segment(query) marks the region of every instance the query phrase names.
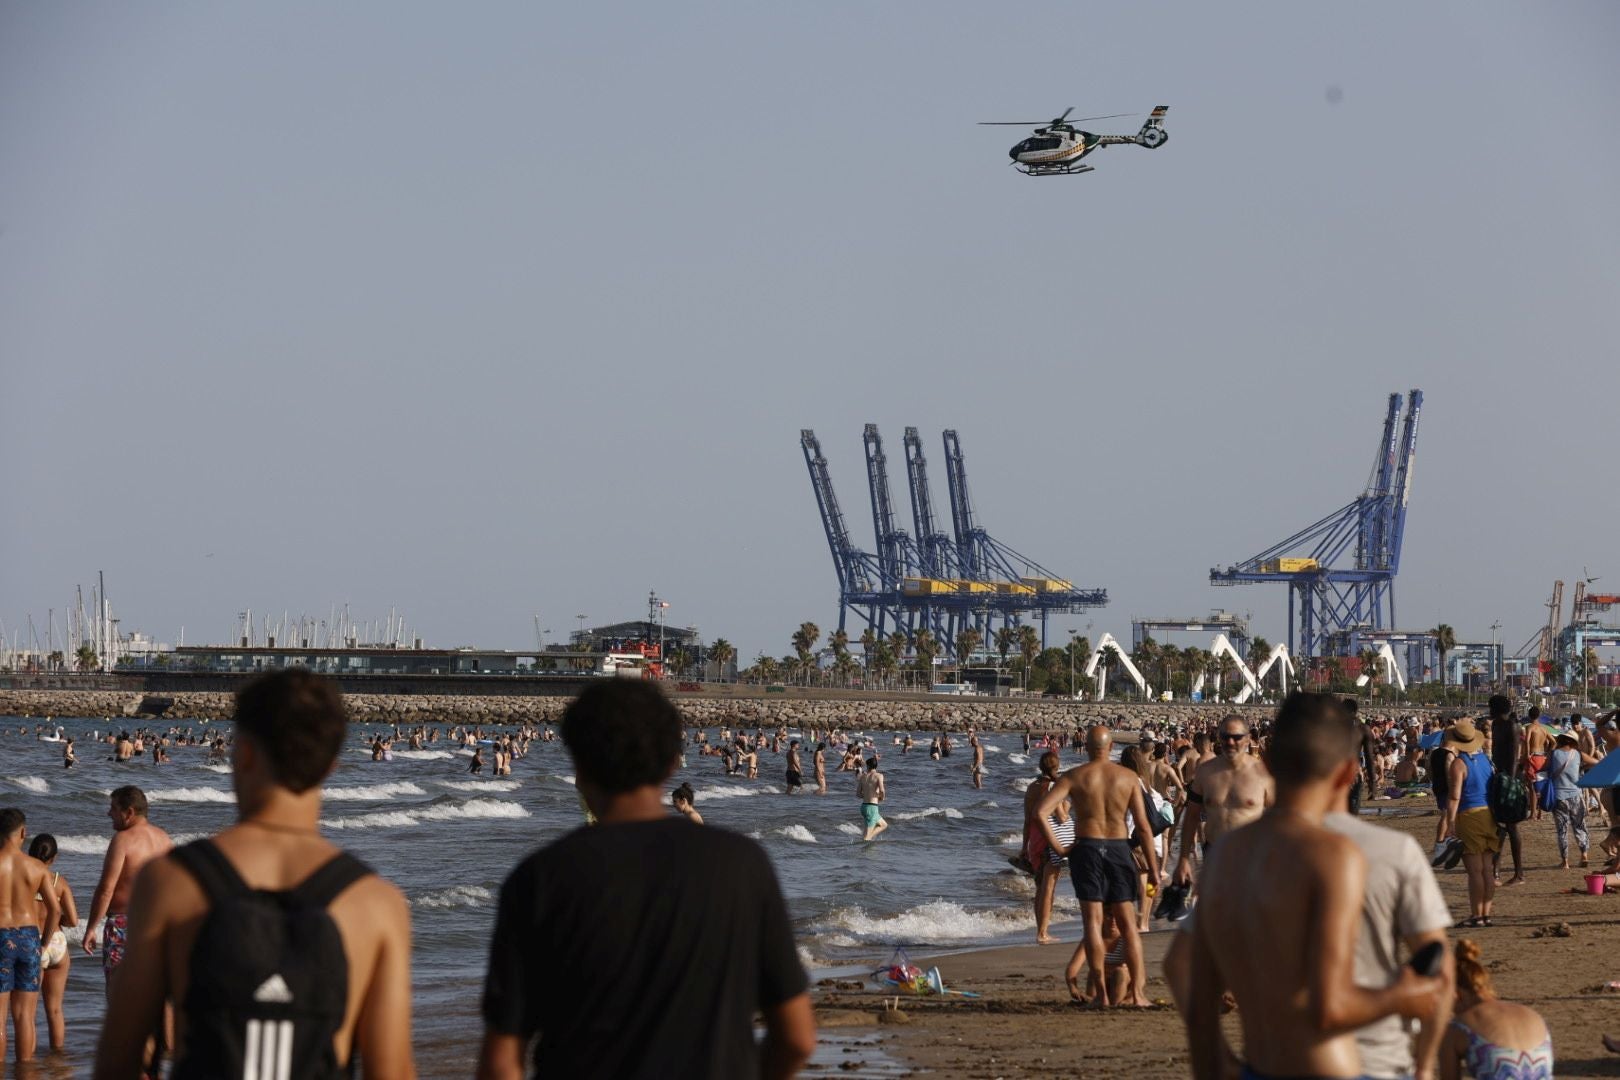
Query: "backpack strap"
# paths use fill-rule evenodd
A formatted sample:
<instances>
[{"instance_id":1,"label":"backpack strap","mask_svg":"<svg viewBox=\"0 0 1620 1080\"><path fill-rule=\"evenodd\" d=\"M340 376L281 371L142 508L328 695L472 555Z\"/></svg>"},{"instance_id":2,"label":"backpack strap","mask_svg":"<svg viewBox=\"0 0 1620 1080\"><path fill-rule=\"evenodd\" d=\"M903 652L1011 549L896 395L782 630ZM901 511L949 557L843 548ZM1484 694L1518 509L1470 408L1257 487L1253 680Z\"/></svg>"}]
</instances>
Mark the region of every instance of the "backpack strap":
<instances>
[{"instance_id":1,"label":"backpack strap","mask_svg":"<svg viewBox=\"0 0 1620 1080\"><path fill-rule=\"evenodd\" d=\"M229 897L245 894L251 891L230 862L219 849L211 838L204 838L173 849L171 854L194 878L207 896L212 907Z\"/></svg>"},{"instance_id":2,"label":"backpack strap","mask_svg":"<svg viewBox=\"0 0 1620 1080\"><path fill-rule=\"evenodd\" d=\"M361 878L374 873L370 867L347 852L340 851L333 858L319 868L301 883L288 891L288 897L297 903L313 907L325 908L348 887Z\"/></svg>"}]
</instances>

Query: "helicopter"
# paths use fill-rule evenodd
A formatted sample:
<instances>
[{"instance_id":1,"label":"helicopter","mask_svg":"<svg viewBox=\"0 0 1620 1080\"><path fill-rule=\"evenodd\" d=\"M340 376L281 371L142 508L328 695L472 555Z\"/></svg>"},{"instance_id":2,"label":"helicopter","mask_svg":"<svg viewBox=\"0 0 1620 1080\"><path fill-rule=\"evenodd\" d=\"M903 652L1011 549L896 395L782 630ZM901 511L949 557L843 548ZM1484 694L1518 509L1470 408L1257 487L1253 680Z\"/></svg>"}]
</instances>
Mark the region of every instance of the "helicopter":
<instances>
[{"instance_id":1,"label":"helicopter","mask_svg":"<svg viewBox=\"0 0 1620 1080\"><path fill-rule=\"evenodd\" d=\"M980 122L989 126L1035 126L1034 134L1013 146L1009 151L1010 163L1026 176L1071 175L1094 171L1094 166L1080 163L1082 159L1100 146L1133 144L1156 150L1168 141L1168 134L1162 126L1168 106L1159 105L1152 110L1148 119L1136 135L1099 135L1079 129L1073 125L1090 121L1116 118L1133 114L1116 114L1068 120L1072 107L1050 122Z\"/></svg>"}]
</instances>

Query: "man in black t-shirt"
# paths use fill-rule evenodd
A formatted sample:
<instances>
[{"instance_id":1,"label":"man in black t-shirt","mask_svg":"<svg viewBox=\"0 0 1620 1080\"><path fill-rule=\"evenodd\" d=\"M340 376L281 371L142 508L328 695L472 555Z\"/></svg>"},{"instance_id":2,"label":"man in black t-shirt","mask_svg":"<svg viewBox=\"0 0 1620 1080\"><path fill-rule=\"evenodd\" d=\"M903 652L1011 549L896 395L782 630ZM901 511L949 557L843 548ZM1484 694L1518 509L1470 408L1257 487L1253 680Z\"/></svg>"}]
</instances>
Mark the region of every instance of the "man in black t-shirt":
<instances>
[{"instance_id":1,"label":"man in black t-shirt","mask_svg":"<svg viewBox=\"0 0 1620 1080\"><path fill-rule=\"evenodd\" d=\"M522 861L502 886L483 1000L486 1027L478 1073L481 1080L523 1077L525 1050L534 1039L532 1062L538 1075L577 1078L776 1078L793 1076L815 1050L814 1016L779 885L763 849L747 838L666 814L663 788L681 752L681 718L662 693L649 683L618 679L596 682L568 707L561 734L575 764L578 789L598 823L573 831ZM752 1021L757 1012L765 1019L764 1043L755 1044Z\"/></svg>"}]
</instances>

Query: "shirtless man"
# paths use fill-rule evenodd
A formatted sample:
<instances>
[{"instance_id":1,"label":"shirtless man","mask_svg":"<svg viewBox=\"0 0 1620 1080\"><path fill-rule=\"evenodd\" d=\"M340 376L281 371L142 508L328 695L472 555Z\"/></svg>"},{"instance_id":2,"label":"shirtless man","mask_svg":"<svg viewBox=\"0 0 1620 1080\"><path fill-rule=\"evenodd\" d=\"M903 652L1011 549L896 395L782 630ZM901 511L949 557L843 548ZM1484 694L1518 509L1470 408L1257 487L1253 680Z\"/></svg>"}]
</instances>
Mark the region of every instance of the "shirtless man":
<instances>
[{"instance_id":1,"label":"shirtless man","mask_svg":"<svg viewBox=\"0 0 1620 1080\"><path fill-rule=\"evenodd\" d=\"M818 742L813 755L814 778L817 786L814 794L823 795L828 793L825 755L826 747L826 742Z\"/></svg>"},{"instance_id":2,"label":"shirtless man","mask_svg":"<svg viewBox=\"0 0 1620 1080\"><path fill-rule=\"evenodd\" d=\"M797 794L803 791L802 776L802 765L799 747L799 740L791 740L785 763L785 778L786 794L791 795Z\"/></svg>"},{"instance_id":3,"label":"shirtless man","mask_svg":"<svg viewBox=\"0 0 1620 1080\"><path fill-rule=\"evenodd\" d=\"M115 757L117 762L122 763L129 762L134 753L134 745L131 741L126 731L118 736L115 742Z\"/></svg>"},{"instance_id":4,"label":"shirtless man","mask_svg":"<svg viewBox=\"0 0 1620 1080\"><path fill-rule=\"evenodd\" d=\"M974 789L982 789L983 771L985 754L983 746L975 732L970 732L969 743L972 748L973 756L971 770Z\"/></svg>"},{"instance_id":5,"label":"shirtless man","mask_svg":"<svg viewBox=\"0 0 1620 1080\"><path fill-rule=\"evenodd\" d=\"M301 1053L290 1021L263 1020L265 1027L286 1023L280 1044L264 1039L262 1059L243 1068L241 1032L256 1021L188 995L200 940L216 894L240 888L283 893L311 882L337 929L338 943L314 934L314 948L328 947L312 960L345 990L341 1001L311 1002L299 1024L332 1024L332 1062L345 1077L355 1055L361 1059L363 1076L412 1079L409 908L400 890L334 848L319 832L322 782L331 771L345 739L347 720L339 693L320 676L295 668L266 675L243 687L237 696L233 781L238 800L238 821L222 832L153 860L134 888L132 929L124 971L116 979L97 1051L94 1078L104 1080L138 1075L145 1036L157 1025L166 1000L175 1006L176 1076L311 1076L304 1067L289 1068L291 1056ZM215 960L209 978L227 981L259 980L251 964L235 966ZM230 1000L264 1001L266 981L255 994L251 982ZM291 1001L290 989L281 982L279 1000Z\"/></svg>"},{"instance_id":6,"label":"shirtless man","mask_svg":"<svg viewBox=\"0 0 1620 1080\"><path fill-rule=\"evenodd\" d=\"M1276 806L1253 823L1228 832L1212 850L1203 877L1204 899L1193 916L1191 982L1186 1019L1194 1077L1198 1080L1217 1080L1235 1070L1221 1030L1222 994L1229 989L1238 1003L1246 1061L1241 1074L1254 1080L1276 1077L1349 1078L1362 1074L1355 1030L1392 1014L1416 1020L1433 1015L1444 982L1403 966L1394 984L1379 990L1358 988L1353 977L1368 861L1353 839L1324 827L1325 814L1342 806L1359 770L1356 723L1332 695L1295 693L1281 707L1267 754L1276 783Z\"/></svg>"},{"instance_id":7,"label":"shirtless man","mask_svg":"<svg viewBox=\"0 0 1620 1080\"><path fill-rule=\"evenodd\" d=\"M888 824L881 814L880 805L886 798L886 786L885 779L880 771L878 757L868 759L866 772L859 776L856 785L857 794L861 801L864 831L863 841L870 841L886 829Z\"/></svg>"},{"instance_id":8,"label":"shirtless man","mask_svg":"<svg viewBox=\"0 0 1620 1080\"><path fill-rule=\"evenodd\" d=\"M124 959L128 930L127 914L137 874L148 862L169 852L174 845L167 833L148 821L148 800L140 788L131 785L118 788L110 794L108 815L116 831L106 853L100 879L95 890L82 944L85 953L93 955L105 932L105 946L102 951L104 978L110 981L113 972Z\"/></svg>"},{"instance_id":9,"label":"shirtless man","mask_svg":"<svg viewBox=\"0 0 1620 1080\"><path fill-rule=\"evenodd\" d=\"M1188 805L1182 821L1180 853L1173 881L1177 885L1192 884L1192 857L1197 843L1199 826L1203 824L1206 849L1224 834L1258 819L1274 798L1272 779L1260 759L1249 753L1250 735L1248 723L1241 716L1231 715L1222 720L1218 734L1220 753L1198 767L1187 789Z\"/></svg>"},{"instance_id":10,"label":"shirtless man","mask_svg":"<svg viewBox=\"0 0 1620 1080\"><path fill-rule=\"evenodd\" d=\"M1553 748L1553 738L1541 723L1539 706L1532 706L1527 716L1524 734L1524 745L1526 757L1524 770L1526 782L1533 791L1538 775L1545 769ZM1532 820L1541 820L1543 814L1539 798L1532 798Z\"/></svg>"},{"instance_id":11,"label":"shirtless man","mask_svg":"<svg viewBox=\"0 0 1620 1080\"><path fill-rule=\"evenodd\" d=\"M15 1038L15 1061L22 1062L32 1060L36 1043L35 1017L42 976L41 943L49 940L59 927L61 911L55 889L46 887L48 874L45 864L25 854L25 817L22 811L12 808L0 809L0 1064L4 1059L6 1038L4 1024L6 1012L11 1014ZM39 912L44 909L43 925Z\"/></svg>"},{"instance_id":12,"label":"shirtless man","mask_svg":"<svg viewBox=\"0 0 1620 1080\"><path fill-rule=\"evenodd\" d=\"M1108 761L1112 738L1109 728L1096 724L1088 729L1086 739L1087 763L1068 770L1055 781L1037 809L1038 821L1052 850L1068 855L1076 897L1082 904L1085 938L1065 969L1071 999L1084 1002L1077 982L1082 959L1089 965L1088 987L1092 1003L1101 1006L1124 1003L1110 999L1105 974L1104 915L1111 915L1122 934L1131 983L1131 1004L1146 1007L1144 966L1140 939L1136 927L1137 871L1124 821L1128 812L1138 824L1150 821L1138 773ZM1052 822L1053 814L1066 798L1071 804L1075 840L1072 847L1063 843ZM1160 878L1157 859L1151 843L1144 848L1149 883L1156 887Z\"/></svg>"}]
</instances>

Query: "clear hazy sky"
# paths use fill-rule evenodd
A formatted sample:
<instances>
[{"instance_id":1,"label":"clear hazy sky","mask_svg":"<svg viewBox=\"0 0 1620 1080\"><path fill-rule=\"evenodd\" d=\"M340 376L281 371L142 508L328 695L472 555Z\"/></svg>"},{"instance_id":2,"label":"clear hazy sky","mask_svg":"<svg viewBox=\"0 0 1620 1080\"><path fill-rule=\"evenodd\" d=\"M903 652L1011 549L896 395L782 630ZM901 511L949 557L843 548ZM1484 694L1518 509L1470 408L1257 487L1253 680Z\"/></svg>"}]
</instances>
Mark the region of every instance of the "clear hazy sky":
<instances>
[{"instance_id":1,"label":"clear hazy sky","mask_svg":"<svg viewBox=\"0 0 1620 1080\"><path fill-rule=\"evenodd\" d=\"M324 615L335 600L370 618L396 604L434 645L527 646L535 612L552 631L640 615L650 588L671 601L670 620L779 656L799 620L836 624L834 575L798 447L801 426L819 432L851 527L870 546L860 428L879 422L896 463L905 424L922 428L943 511L942 427L959 429L978 510L992 533L1069 578L1109 588L1110 607L1056 623L1128 636L1131 615L1246 610L1274 641L1285 632L1282 588L1211 589L1207 570L1248 556L1354 497L1368 478L1388 391L1426 390L1398 604L1401 624L1488 640L1493 619L1514 648L1540 624L1552 580L1590 572L1620 592L1612 421L1620 398L1615 322L1620 299L1620 7L1611 3L1154 5L816 4L37 4L0 2L0 615L9 631L104 571L125 628L195 642L225 638L239 609ZM1006 163L1019 129L974 127L974 121L1144 111L1169 104L1165 149L1106 148L1086 177L1025 179ZM1134 133L1132 117L1092 126Z\"/></svg>"}]
</instances>

